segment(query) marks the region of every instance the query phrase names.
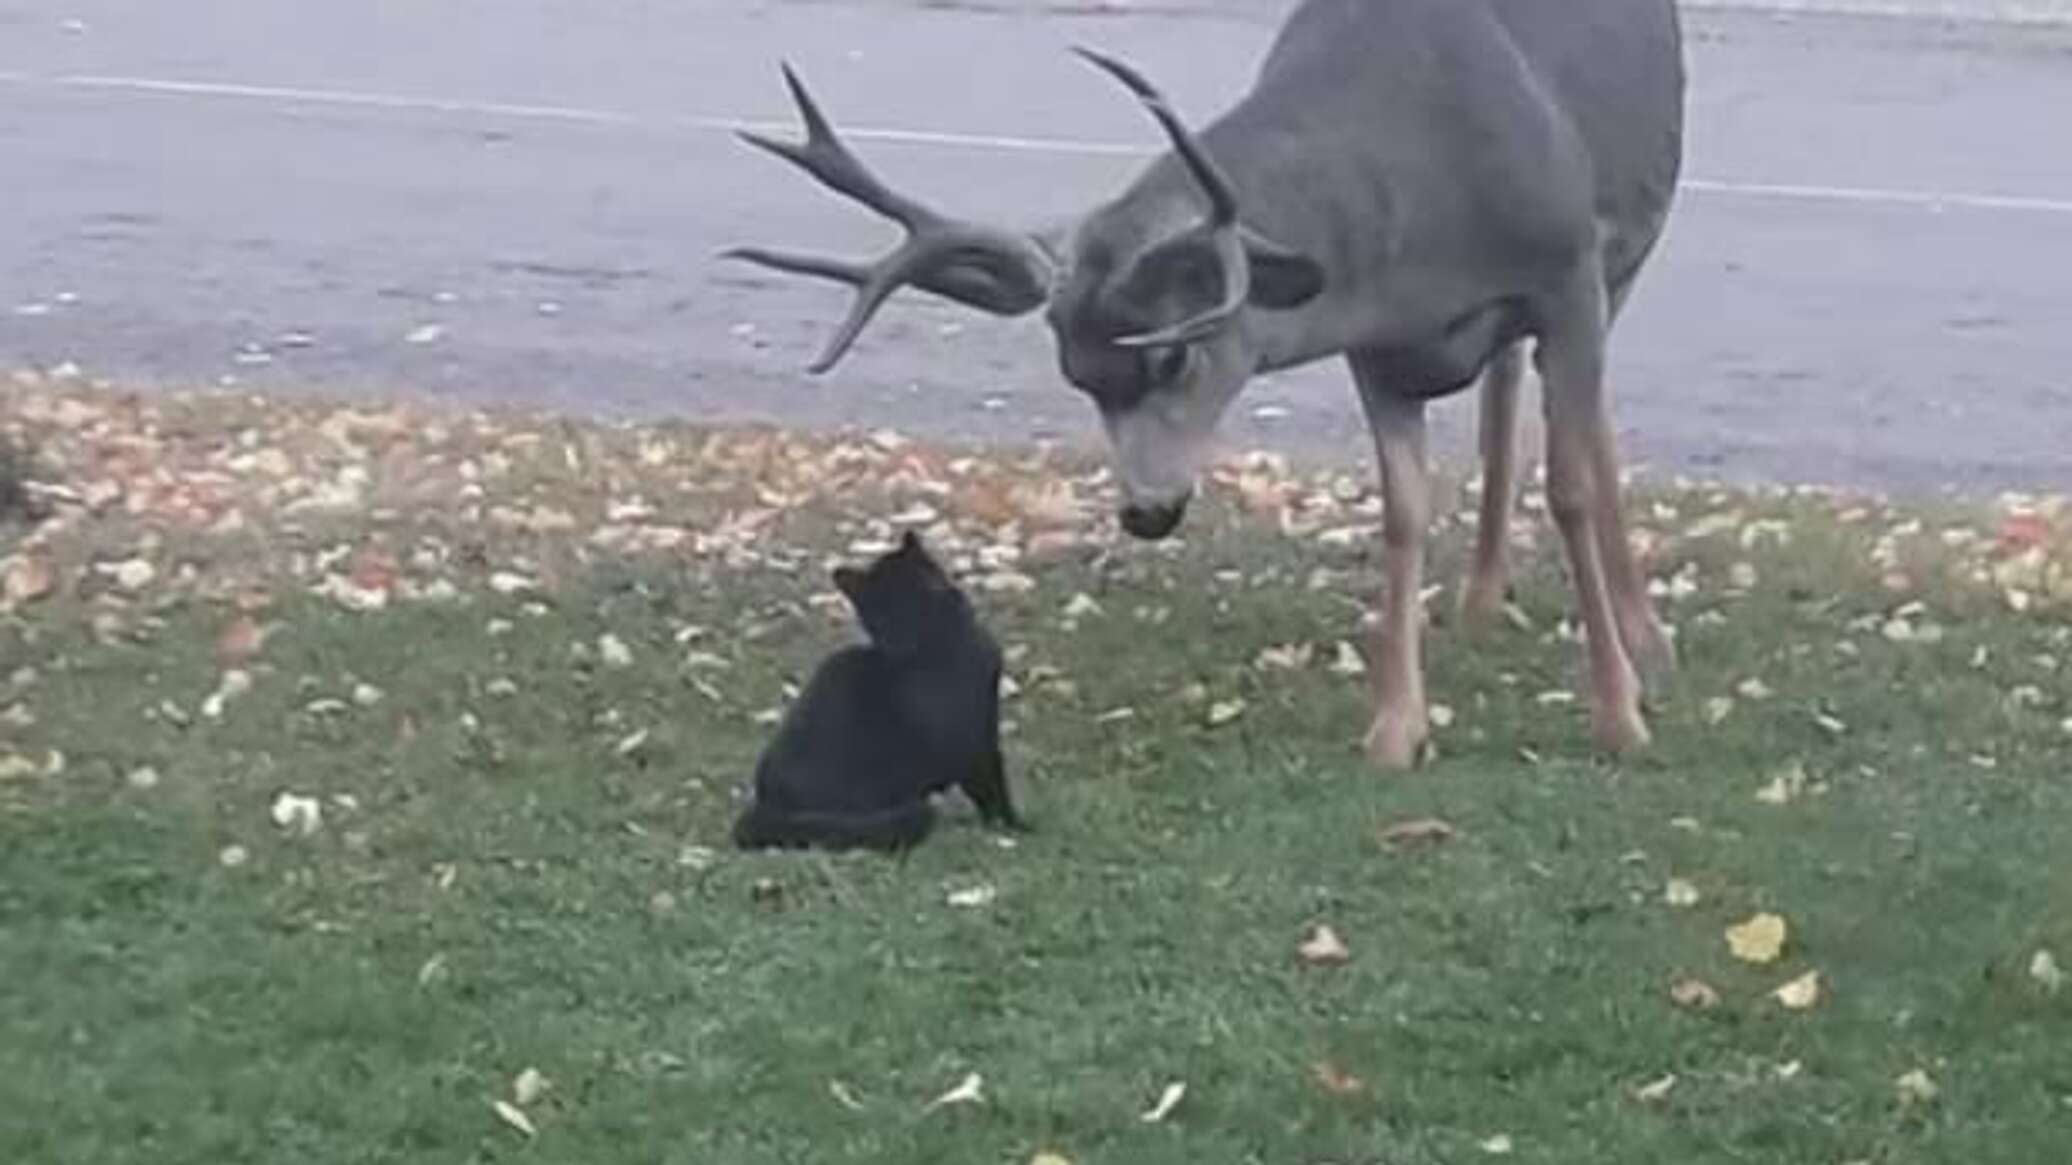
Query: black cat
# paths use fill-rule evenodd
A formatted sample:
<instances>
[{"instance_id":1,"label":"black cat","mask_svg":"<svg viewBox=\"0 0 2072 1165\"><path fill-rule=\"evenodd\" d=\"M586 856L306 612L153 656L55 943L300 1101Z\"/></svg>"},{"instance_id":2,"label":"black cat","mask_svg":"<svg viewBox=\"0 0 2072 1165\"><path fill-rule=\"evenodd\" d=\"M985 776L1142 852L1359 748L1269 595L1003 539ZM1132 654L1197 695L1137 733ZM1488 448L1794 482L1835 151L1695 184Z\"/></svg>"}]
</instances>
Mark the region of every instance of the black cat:
<instances>
[{"instance_id":1,"label":"black cat","mask_svg":"<svg viewBox=\"0 0 2072 1165\"><path fill-rule=\"evenodd\" d=\"M903 849L923 841L935 822L928 795L958 785L989 823L1018 830L1026 828L1011 802L999 742L999 685L1003 660L997 643L978 621L967 599L910 530L895 549L863 569L836 567L832 582L852 604L871 642L840 649L821 663L757 763L752 803L734 825L734 840L742 848L799 847Z\"/></svg>"}]
</instances>

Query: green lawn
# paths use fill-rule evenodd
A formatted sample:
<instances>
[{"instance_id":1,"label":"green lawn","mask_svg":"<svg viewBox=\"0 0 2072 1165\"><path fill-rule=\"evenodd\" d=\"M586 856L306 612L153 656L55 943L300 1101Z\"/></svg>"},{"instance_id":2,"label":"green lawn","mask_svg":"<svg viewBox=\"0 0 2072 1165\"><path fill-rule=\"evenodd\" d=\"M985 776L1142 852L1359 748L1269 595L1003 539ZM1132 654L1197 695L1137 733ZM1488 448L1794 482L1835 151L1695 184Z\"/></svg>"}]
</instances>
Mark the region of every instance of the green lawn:
<instances>
[{"instance_id":1,"label":"green lawn","mask_svg":"<svg viewBox=\"0 0 2072 1165\"><path fill-rule=\"evenodd\" d=\"M36 397L26 430L82 491L142 432L177 479L243 499L242 522L221 522L222 496L73 516L21 552L54 565L51 586L0 623L0 1162L864 1162L1281 1163L2049 1162L2072 1143L2072 992L2051 989L2072 954L2071 626L2047 568L1875 505L1662 487L1637 503L1686 666L1655 706L1656 748L1616 767L1589 754L1558 559L1528 552L1516 625L1472 641L1446 620L1465 533L1450 516L1436 556L1431 695L1454 713L1427 770L1379 777L1360 761L1365 685L1333 668L1374 577L1369 504L1327 478L1232 473L1171 549L1000 526L989 469L883 442L777 445L555 426L323 430L257 405L109 405L106 425L60 423ZM790 683L851 632L826 601L825 564L903 510L953 556L983 552L975 598L1011 654L1009 770L1036 833L1004 845L960 807L911 858L738 856L724 846L737 791ZM1288 480L1339 493L1310 531L1247 514ZM1784 917L1790 938L1774 963L1737 960L1723 932L1759 911ZM592 531L667 520L711 538L667 545ZM316 798L322 821L306 835L272 819L281 793ZM1384 829L1426 817L1451 824L1451 841L1388 845ZM1315 965L1298 951L1318 923L1342 936L1349 959ZM336 573L396 596L377 611L319 580ZM1819 1000L1794 1011L1770 992L1817 970ZM350 505L295 507L340 480L366 487ZM1025 460L1013 480L1095 483ZM975 1072L982 1100L927 1107ZM1177 1081L1187 1093L1160 1123L1140 1118ZM1708 1008L1671 992L1694 978L1718 996ZM519 1103L514 1081L530 1068L550 1083ZM240 645L240 603L270 635Z\"/></svg>"}]
</instances>

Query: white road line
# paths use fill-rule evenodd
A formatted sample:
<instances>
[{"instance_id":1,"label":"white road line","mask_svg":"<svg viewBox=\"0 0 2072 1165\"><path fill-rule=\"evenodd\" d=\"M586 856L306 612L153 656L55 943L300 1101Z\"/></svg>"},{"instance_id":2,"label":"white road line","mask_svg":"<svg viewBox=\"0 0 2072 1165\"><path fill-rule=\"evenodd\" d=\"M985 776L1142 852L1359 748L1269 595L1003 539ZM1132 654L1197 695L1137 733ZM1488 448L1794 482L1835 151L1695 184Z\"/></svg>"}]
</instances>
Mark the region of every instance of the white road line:
<instances>
[{"instance_id":1,"label":"white road line","mask_svg":"<svg viewBox=\"0 0 2072 1165\"><path fill-rule=\"evenodd\" d=\"M102 75L38 76L15 70L0 70L0 83L171 96L233 99L284 105L321 105L612 126L676 127L718 132L789 132L789 123L713 116L648 116L620 111L565 106L424 97L366 92ZM1938 210L1951 209L2072 215L2072 199L1951 190L1917 190L1687 178L1681 186L1689 192L1736 197L1899 206ZM1142 156L1151 152L1152 146L1081 139L939 132L887 127L845 126L842 133L854 139L1007 152L1093 156Z\"/></svg>"}]
</instances>

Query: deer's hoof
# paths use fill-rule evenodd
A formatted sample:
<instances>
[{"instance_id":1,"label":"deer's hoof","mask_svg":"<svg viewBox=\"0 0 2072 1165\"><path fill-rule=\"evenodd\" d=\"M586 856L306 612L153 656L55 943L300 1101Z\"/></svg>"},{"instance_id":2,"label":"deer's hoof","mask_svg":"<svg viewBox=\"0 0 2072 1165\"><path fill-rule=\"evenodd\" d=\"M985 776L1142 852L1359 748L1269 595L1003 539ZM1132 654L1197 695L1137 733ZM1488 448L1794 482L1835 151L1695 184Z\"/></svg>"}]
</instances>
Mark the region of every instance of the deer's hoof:
<instances>
[{"instance_id":1,"label":"deer's hoof","mask_svg":"<svg viewBox=\"0 0 2072 1165\"><path fill-rule=\"evenodd\" d=\"M1615 756L1622 756L1643 750L1651 744L1651 734L1636 700L1624 700L1594 711L1592 717L1593 735L1598 747Z\"/></svg>"},{"instance_id":2,"label":"deer's hoof","mask_svg":"<svg viewBox=\"0 0 2072 1165\"><path fill-rule=\"evenodd\" d=\"M1493 630L1503 621L1504 609L1508 599L1505 586L1500 581L1476 579L1470 582L1460 601L1460 616L1463 627L1469 632L1479 634Z\"/></svg>"},{"instance_id":3,"label":"deer's hoof","mask_svg":"<svg viewBox=\"0 0 2072 1165\"><path fill-rule=\"evenodd\" d=\"M1365 737L1364 748L1370 763L1380 770L1398 772L1414 769L1425 759L1429 740L1428 720L1422 715L1399 715L1384 713L1377 716Z\"/></svg>"}]
</instances>

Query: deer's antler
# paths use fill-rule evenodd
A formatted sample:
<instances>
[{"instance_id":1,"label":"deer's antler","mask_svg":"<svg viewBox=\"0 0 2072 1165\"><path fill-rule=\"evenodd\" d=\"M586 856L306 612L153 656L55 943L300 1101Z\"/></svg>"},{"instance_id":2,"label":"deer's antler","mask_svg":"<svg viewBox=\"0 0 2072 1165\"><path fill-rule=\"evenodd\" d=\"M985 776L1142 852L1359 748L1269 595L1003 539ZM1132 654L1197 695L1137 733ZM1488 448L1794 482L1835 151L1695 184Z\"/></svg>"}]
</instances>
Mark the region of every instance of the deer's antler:
<instances>
[{"instance_id":1,"label":"deer's antler","mask_svg":"<svg viewBox=\"0 0 2072 1165\"><path fill-rule=\"evenodd\" d=\"M888 297L900 287L909 285L998 315L1018 315L1034 309L1047 299L1051 264L1033 240L1007 230L950 219L886 186L843 142L789 64L782 71L806 128L806 141L798 144L747 131L739 135L746 141L795 164L823 184L903 226L908 238L892 252L870 263L752 247L734 247L722 255L778 270L842 282L858 289L850 311L810 370L821 374L838 362Z\"/></svg>"},{"instance_id":2,"label":"deer's antler","mask_svg":"<svg viewBox=\"0 0 2072 1165\"><path fill-rule=\"evenodd\" d=\"M1226 177L1160 91L1137 70L1121 60L1082 46L1073 51L1128 87L1160 124L1175 150L1209 203L1209 217L1201 224L1160 245L1164 247L1207 246L1213 250L1222 268L1225 293L1222 302L1188 319L1155 331L1120 337L1112 342L1124 347L1164 347L1196 341L1221 329L1245 308L1250 294L1250 264L1244 250L1235 191Z\"/></svg>"}]
</instances>

